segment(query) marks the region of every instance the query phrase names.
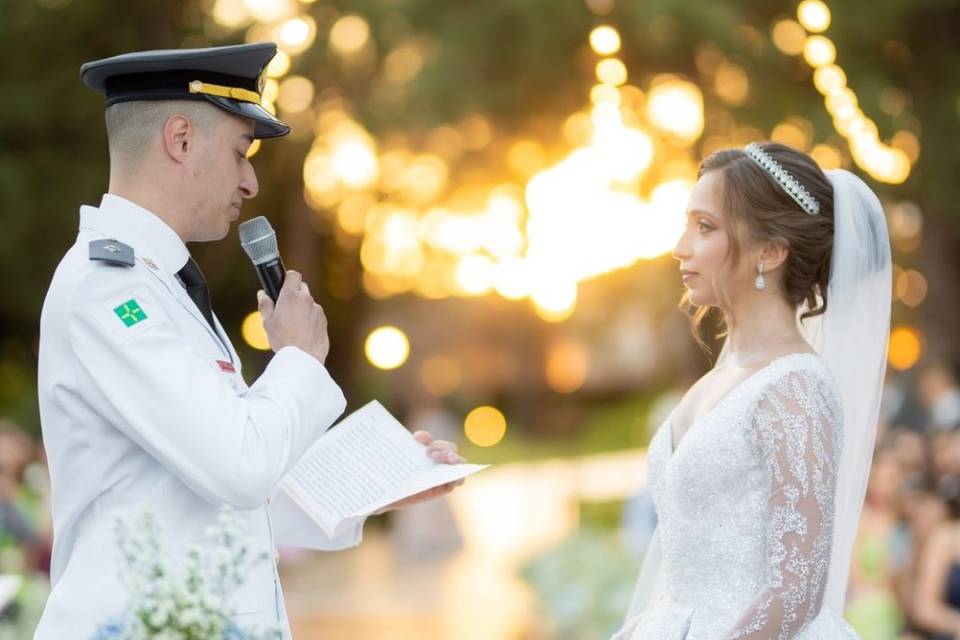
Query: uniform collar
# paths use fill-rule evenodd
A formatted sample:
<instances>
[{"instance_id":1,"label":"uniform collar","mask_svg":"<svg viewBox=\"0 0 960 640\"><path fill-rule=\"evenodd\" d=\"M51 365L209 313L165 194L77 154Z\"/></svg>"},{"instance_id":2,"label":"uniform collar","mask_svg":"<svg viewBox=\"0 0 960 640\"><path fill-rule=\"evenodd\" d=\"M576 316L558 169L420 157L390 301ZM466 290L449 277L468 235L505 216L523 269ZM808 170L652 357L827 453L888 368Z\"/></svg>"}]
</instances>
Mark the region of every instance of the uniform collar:
<instances>
[{"instance_id":1,"label":"uniform collar","mask_svg":"<svg viewBox=\"0 0 960 640\"><path fill-rule=\"evenodd\" d=\"M170 273L176 273L185 265L189 257L189 253L185 244L173 229L154 213L122 197L108 193L103 195L99 208L88 206L82 206L80 212L80 227L93 229L114 239L131 244L137 251L160 263L161 267Z\"/></svg>"}]
</instances>

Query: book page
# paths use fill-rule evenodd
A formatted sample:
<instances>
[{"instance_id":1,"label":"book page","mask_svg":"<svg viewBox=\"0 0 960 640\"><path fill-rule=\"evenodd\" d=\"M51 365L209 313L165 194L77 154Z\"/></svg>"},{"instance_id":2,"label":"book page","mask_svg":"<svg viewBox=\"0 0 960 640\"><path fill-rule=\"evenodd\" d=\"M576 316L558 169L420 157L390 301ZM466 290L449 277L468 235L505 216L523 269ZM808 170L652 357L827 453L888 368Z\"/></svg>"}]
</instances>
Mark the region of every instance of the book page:
<instances>
[{"instance_id":1,"label":"book page","mask_svg":"<svg viewBox=\"0 0 960 640\"><path fill-rule=\"evenodd\" d=\"M451 465L436 463L427 456L424 447L376 400L351 415L320 438L298 462L283 480L283 489L331 536L345 521L369 514L403 498L438 485L458 480L486 467L482 465Z\"/></svg>"}]
</instances>

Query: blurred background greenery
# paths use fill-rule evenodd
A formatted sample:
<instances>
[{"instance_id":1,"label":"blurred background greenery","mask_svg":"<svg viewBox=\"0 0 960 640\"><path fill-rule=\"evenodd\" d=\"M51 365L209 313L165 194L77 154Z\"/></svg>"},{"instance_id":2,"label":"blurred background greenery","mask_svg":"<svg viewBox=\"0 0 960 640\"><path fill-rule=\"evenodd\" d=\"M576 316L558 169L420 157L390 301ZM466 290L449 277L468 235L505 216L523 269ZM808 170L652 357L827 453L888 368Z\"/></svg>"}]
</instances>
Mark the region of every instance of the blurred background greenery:
<instances>
[{"instance_id":1,"label":"blurred background greenery","mask_svg":"<svg viewBox=\"0 0 960 640\"><path fill-rule=\"evenodd\" d=\"M470 459L499 465L455 501L440 520L459 532L449 554L415 566L476 576L486 552L505 558L500 577L475 583L502 595L475 594L476 610L501 606L516 587L512 623L469 633L424 625L432 609L418 601L386 618L397 639L407 615L414 631L446 638L593 638L612 630L642 550L623 536L621 511L643 486L643 446L680 393L710 367L676 306L682 290L670 251L682 228L685 204L700 158L720 148L771 138L808 151L824 167L846 167L864 176L884 200L895 256L893 329L889 363L893 402L885 418L891 426L925 433L943 393L952 393L960 350L960 237L956 206L960 199L960 4L946 0L876 0L872 2L651 0L484 0L164 0L5 0L0 3L0 216L0 252L8 271L0 308L0 416L36 439L40 434L35 385L39 311L53 268L76 234L78 205L98 203L109 175L101 99L78 80L82 62L128 51L274 40L281 52L268 69L264 104L293 125L293 135L252 149L261 195L245 205L244 217L266 214L275 225L286 264L303 272L328 313L333 347L328 364L355 409L376 396L409 424L460 440ZM255 276L234 237L192 248L210 283L215 308L253 377L269 358L255 311ZM387 522L383 549L376 540L335 559L291 555L289 587L307 594L328 635L311 636L310 613L300 613L302 637L384 637L372 612L335 617L336 598L297 573L296 562L336 575L355 575L376 554L405 540L403 522ZM873 637L892 637L904 606L880 587ZM513 517L543 525L497 530L489 522ZM369 578L387 593L400 574L372 572ZM557 576L592 587L591 593L559 589ZM33 473L34 488L19 486L17 494L43 494L42 473ZM531 495L507 500L495 488ZM39 455L35 442L20 471ZM530 506L538 501L555 505L543 513Z\"/></svg>"}]
</instances>

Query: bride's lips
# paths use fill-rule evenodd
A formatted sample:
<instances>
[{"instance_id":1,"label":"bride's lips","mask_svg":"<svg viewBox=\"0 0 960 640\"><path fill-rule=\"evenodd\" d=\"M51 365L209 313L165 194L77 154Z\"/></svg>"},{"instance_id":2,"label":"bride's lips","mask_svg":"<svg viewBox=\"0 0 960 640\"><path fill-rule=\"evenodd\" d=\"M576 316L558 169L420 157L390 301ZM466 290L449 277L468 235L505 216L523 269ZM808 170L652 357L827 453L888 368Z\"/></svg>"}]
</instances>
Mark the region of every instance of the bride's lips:
<instances>
[{"instance_id":1,"label":"bride's lips","mask_svg":"<svg viewBox=\"0 0 960 640\"><path fill-rule=\"evenodd\" d=\"M682 271L682 282L686 284L689 280L698 275L696 272L688 271Z\"/></svg>"}]
</instances>

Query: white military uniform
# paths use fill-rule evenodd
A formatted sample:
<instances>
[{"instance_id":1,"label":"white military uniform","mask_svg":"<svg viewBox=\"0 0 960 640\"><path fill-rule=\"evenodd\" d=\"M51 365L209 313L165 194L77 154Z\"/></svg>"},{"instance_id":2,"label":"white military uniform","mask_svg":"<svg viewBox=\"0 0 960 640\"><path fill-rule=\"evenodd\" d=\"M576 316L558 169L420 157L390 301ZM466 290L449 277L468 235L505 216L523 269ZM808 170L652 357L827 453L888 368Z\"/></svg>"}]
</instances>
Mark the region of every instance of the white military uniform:
<instances>
[{"instance_id":1,"label":"white military uniform","mask_svg":"<svg viewBox=\"0 0 960 640\"><path fill-rule=\"evenodd\" d=\"M51 471L54 532L52 591L35 636L36 640L88 639L102 622L121 613L128 597L119 579L121 567L114 537L115 515L149 509L164 529L164 544L176 559L192 544L210 545L203 530L214 522L223 503L240 509L256 552L275 556L275 543L334 550L359 544L363 526L332 541L300 510L276 490L282 476L345 409L345 398L320 361L294 347L281 349L250 388L243 381L237 355L219 323L215 333L174 275L188 260L188 250L175 232L154 214L122 198L106 194L99 208L82 206L79 236L55 272L42 312L39 363L39 398L43 437ZM233 599L239 625L281 625L289 631L275 562L261 563ZM135 264L129 268L89 258L91 240L114 239L135 249Z\"/></svg>"}]
</instances>

